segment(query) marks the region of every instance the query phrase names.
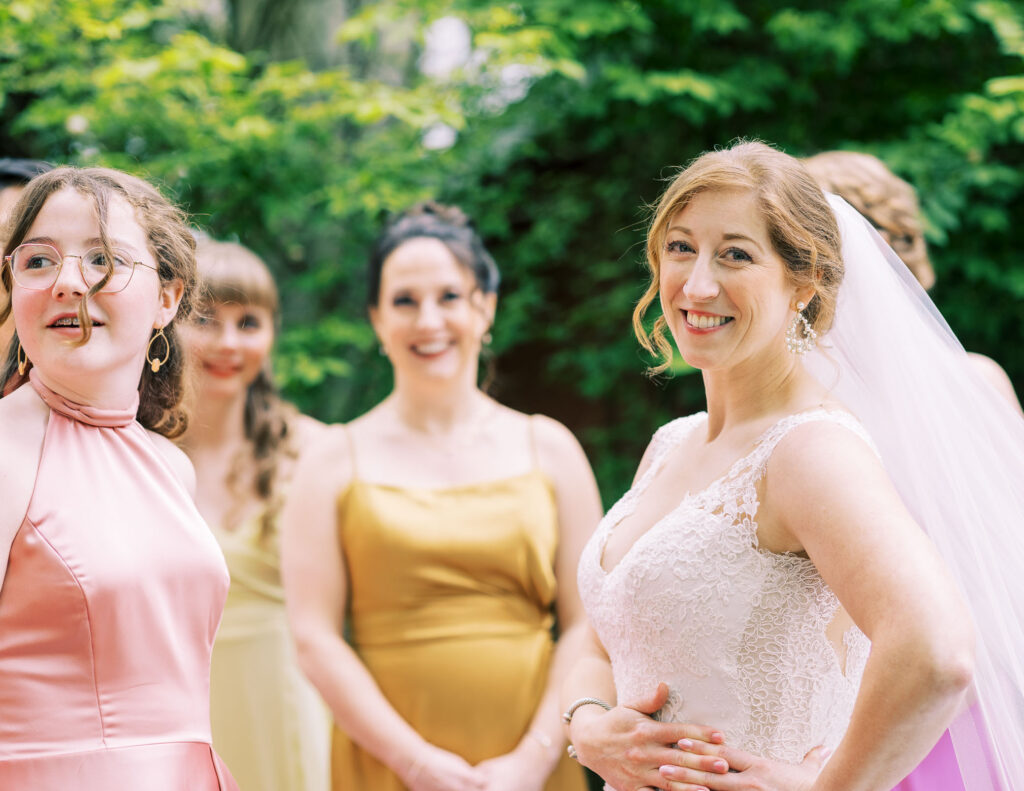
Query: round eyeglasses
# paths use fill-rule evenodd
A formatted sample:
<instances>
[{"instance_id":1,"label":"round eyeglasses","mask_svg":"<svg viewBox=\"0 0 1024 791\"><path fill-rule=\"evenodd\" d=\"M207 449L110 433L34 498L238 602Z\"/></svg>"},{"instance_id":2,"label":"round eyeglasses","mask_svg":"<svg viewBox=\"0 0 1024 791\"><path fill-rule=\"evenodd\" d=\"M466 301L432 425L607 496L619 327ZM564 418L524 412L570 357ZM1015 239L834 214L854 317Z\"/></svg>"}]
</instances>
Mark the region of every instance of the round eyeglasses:
<instances>
[{"instance_id":1,"label":"round eyeglasses","mask_svg":"<svg viewBox=\"0 0 1024 791\"><path fill-rule=\"evenodd\" d=\"M120 248L110 248L109 253L101 247L92 248L81 255L63 255L50 245L33 243L18 246L4 261L10 266L14 280L20 287L30 290L50 290L56 282L65 258L77 258L82 279L90 289L106 279L99 291L105 293L120 292L130 283L136 266L140 265L158 271L155 266L133 259L132 254Z\"/></svg>"}]
</instances>

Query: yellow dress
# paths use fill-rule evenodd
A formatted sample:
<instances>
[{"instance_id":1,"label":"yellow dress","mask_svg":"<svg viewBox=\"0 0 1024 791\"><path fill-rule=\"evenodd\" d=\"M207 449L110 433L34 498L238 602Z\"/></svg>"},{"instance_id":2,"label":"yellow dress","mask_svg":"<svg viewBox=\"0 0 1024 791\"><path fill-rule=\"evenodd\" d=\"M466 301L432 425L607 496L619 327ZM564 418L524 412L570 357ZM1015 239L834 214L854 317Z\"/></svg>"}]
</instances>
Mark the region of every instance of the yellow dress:
<instances>
[{"instance_id":1,"label":"yellow dress","mask_svg":"<svg viewBox=\"0 0 1024 791\"><path fill-rule=\"evenodd\" d=\"M261 537L261 519L257 516L230 530L212 528L225 556L231 576L229 593L213 650L211 672L211 719L214 745L237 780L240 791L325 791L330 787L329 772L330 723L326 706L298 668L285 611L276 536L268 540Z\"/></svg>"},{"instance_id":2,"label":"yellow dress","mask_svg":"<svg viewBox=\"0 0 1024 791\"><path fill-rule=\"evenodd\" d=\"M338 498L339 539L345 554L350 590L348 622L352 644L390 703L425 739L474 763L512 751L527 730L546 686L553 645L551 632L556 585L553 565L557 541L557 512L551 484L539 470L492 482L441 489L402 488L356 480ZM401 791L405 787L394 773L335 728L332 761L333 791ZM582 791L587 787L581 767L565 755L546 785L546 791Z\"/></svg>"}]
</instances>

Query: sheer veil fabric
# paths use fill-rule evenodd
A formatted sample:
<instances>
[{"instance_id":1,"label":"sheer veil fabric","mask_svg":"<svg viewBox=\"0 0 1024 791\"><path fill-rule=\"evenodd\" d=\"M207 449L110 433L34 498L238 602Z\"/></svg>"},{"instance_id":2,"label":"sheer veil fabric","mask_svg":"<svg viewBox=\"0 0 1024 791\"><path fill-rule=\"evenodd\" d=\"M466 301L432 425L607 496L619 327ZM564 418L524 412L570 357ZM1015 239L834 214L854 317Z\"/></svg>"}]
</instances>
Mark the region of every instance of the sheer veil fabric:
<instances>
[{"instance_id":1,"label":"sheer veil fabric","mask_svg":"<svg viewBox=\"0 0 1024 791\"><path fill-rule=\"evenodd\" d=\"M845 272L834 325L806 360L810 372L860 419L878 446L886 468L912 515L929 535L954 576L971 609L977 632L975 689L978 705L964 711L949 728L966 790L1024 789L1024 420L970 367L965 351L917 281L867 222L840 197L828 196L840 225Z\"/></svg>"}]
</instances>

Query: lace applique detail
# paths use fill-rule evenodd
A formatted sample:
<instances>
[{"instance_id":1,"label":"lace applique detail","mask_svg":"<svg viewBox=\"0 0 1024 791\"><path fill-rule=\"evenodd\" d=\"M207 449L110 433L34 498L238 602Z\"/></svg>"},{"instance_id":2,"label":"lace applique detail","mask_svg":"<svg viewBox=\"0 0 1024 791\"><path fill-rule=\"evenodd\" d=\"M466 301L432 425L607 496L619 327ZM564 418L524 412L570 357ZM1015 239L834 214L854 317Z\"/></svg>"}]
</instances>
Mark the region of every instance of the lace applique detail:
<instances>
[{"instance_id":1,"label":"lace applique detail","mask_svg":"<svg viewBox=\"0 0 1024 791\"><path fill-rule=\"evenodd\" d=\"M856 627L844 634L841 657L825 633L839 609L839 601L808 559L798 555L773 553L758 547L756 516L758 505L757 485L778 442L793 428L811 420L837 421L874 447L862 426L850 414L819 409L785 417L761 436L751 453L737 461L727 473L702 491L685 496L679 505L640 537L609 573L600 567L605 545L615 526L635 510L638 501L672 450L707 421L704 412L674 421L660 428L652 440L650 468L607 514L582 554L578 582L588 616L610 657L620 702L648 696L660 680L669 683L670 697L657 719L695 722L721 728L731 745L765 757L798 763L810 749L820 744L835 748L846 729L871 644Z\"/></svg>"}]
</instances>

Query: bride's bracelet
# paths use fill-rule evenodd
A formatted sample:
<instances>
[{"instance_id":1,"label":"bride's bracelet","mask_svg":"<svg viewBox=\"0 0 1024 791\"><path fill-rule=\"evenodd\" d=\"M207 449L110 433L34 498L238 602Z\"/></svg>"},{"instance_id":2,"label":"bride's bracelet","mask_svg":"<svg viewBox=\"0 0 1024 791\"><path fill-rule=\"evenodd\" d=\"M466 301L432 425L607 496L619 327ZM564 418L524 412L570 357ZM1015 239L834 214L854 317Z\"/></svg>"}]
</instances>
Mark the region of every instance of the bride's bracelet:
<instances>
[{"instance_id":1,"label":"bride's bracelet","mask_svg":"<svg viewBox=\"0 0 1024 791\"><path fill-rule=\"evenodd\" d=\"M567 726L571 723L574 713L583 706L588 705L597 705L601 707L606 711L610 711L613 707L605 701L592 697L585 697L574 701L562 715L562 720Z\"/></svg>"},{"instance_id":2,"label":"bride's bracelet","mask_svg":"<svg viewBox=\"0 0 1024 791\"><path fill-rule=\"evenodd\" d=\"M580 708L587 705L598 705L606 711L611 711L612 705L600 699L592 697L585 697L574 701L562 715L562 719L567 728L570 725L574 714ZM570 742L566 749L568 756L573 759L578 761L579 759L574 745Z\"/></svg>"}]
</instances>

